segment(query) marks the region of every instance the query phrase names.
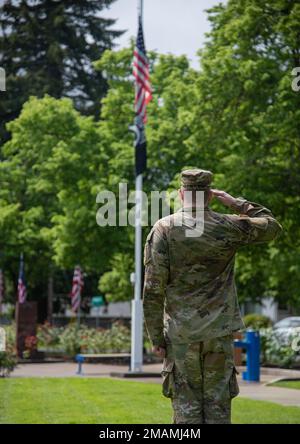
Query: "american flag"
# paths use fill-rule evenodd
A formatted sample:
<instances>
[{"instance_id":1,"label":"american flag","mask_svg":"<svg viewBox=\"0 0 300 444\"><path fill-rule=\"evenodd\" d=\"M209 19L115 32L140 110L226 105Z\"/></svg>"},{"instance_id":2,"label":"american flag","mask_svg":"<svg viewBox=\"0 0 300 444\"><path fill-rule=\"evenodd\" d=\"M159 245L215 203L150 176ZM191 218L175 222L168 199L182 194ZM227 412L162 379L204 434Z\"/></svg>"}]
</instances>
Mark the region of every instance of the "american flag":
<instances>
[{"instance_id":1,"label":"american flag","mask_svg":"<svg viewBox=\"0 0 300 444\"><path fill-rule=\"evenodd\" d=\"M144 41L143 30L141 17L139 17L138 35L134 52L133 69L133 74L135 78L136 82L135 87L135 109L136 115L140 116L143 122L145 123L147 119L146 112L146 106L152 98L151 88L149 78L149 63L147 58L145 46Z\"/></svg>"},{"instance_id":2,"label":"american flag","mask_svg":"<svg viewBox=\"0 0 300 444\"><path fill-rule=\"evenodd\" d=\"M138 34L134 51L133 68L133 74L135 78L135 125L134 130L136 135L135 146L135 156L136 174L137 176L142 173L146 168L146 162L147 158L146 151L146 142L144 130L144 125L147 119L146 110L147 105L152 98L151 88L149 78L149 64L146 53L143 34L143 30L141 17L139 17Z\"/></svg>"},{"instance_id":3,"label":"american flag","mask_svg":"<svg viewBox=\"0 0 300 444\"><path fill-rule=\"evenodd\" d=\"M24 269L24 265L23 254L21 254L20 257L19 275L18 280L18 300L20 304L24 303L26 300L27 293L26 289L25 276Z\"/></svg>"},{"instance_id":4,"label":"american flag","mask_svg":"<svg viewBox=\"0 0 300 444\"><path fill-rule=\"evenodd\" d=\"M72 308L73 312L75 312L79 309L80 305L81 298L81 294L84 283L83 282L83 275L80 266L76 266L74 270L73 282L72 283L71 298Z\"/></svg>"}]
</instances>

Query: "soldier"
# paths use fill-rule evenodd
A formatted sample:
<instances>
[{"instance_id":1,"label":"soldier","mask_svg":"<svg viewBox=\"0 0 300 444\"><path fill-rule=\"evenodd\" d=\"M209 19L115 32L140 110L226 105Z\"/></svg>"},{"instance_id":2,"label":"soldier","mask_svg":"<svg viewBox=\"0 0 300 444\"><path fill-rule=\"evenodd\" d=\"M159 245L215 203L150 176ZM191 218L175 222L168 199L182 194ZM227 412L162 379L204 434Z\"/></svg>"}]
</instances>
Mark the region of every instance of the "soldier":
<instances>
[{"instance_id":1,"label":"soldier","mask_svg":"<svg viewBox=\"0 0 300 444\"><path fill-rule=\"evenodd\" d=\"M153 352L163 358L163 394L171 399L174 414L172 420L176 424L231 423L231 400L239 393L233 355L233 332L244 328L238 304L234 279L234 258L238 248L246 245L271 241L280 232L281 227L267 208L242 198L235 198L223 191L211 189L212 172L193 168L181 173L181 186L179 193L184 205L179 211L156 222L147 238L144 255L145 273L143 301L146 329L153 346ZM204 221L204 229L202 234L196 237L186 236L186 230L190 230L196 223L195 213L198 204L196 199L199 191L203 193L204 203L202 210ZM212 211L208 205L214 196L223 204L240 215L223 214ZM184 197L188 195L193 197L189 200Z\"/></svg>"}]
</instances>

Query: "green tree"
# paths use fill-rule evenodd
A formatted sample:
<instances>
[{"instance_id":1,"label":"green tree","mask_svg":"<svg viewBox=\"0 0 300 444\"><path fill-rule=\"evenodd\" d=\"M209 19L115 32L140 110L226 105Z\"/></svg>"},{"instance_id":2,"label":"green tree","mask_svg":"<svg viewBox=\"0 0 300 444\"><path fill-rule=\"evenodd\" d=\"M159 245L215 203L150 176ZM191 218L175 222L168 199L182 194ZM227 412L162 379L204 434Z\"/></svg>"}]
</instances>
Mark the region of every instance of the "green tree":
<instances>
[{"instance_id":1,"label":"green tree","mask_svg":"<svg viewBox=\"0 0 300 444\"><path fill-rule=\"evenodd\" d=\"M5 68L7 77L7 91L3 95L0 106L0 115L1 125L17 117L24 102L32 95L43 97L46 92L56 98L67 96L72 98L77 108L85 113L98 115L99 109L99 100L105 93L107 86L101 72L94 70L92 62L100 57L104 50L113 47L113 40L123 32L110 29L116 20L101 18L101 11L111 5L114 0L81 0L77 1L49 0L40 0L36 1L24 0L17 2L11 0L3 2L0 8L0 58L1 66ZM4 138L4 125L0 130Z\"/></svg>"},{"instance_id":2,"label":"green tree","mask_svg":"<svg viewBox=\"0 0 300 444\"><path fill-rule=\"evenodd\" d=\"M176 185L176 173L184 166L188 165L211 169L215 174L214 187L224 188L235 195L241 195L270 207L283 226L284 234L275 242L267 246L255 247L240 252L237 259L239 293L242 299L260 300L264 296L273 296L295 307L299 306L298 288L300 275L296 265L299 261L299 124L299 94L291 89L292 69L300 65L299 54L299 3L295 1L275 1L271 4L259 0L230 1L227 5L219 5L208 12L212 27L204 49L199 53L201 60L201 69L199 73L190 69L185 58L151 55L151 79L154 90L154 99L149 106L147 131L149 166L145 182L145 190L165 188L168 184ZM129 97L129 85L125 80L130 73L129 63L130 54L106 52L99 63L99 68L106 66L110 88L104 103L101 127L106 132L109 149L122 153L121 160L115 163L113 153L111 157L111 171L115 165L126 171L130 154L130 141L126 132ZM220 205L213 203L215 209L225 211Z\"/></svg>"},{"instance_id":3,"label":"green tree","mask_svg":"<svg viewBox=\"0 0 300 444\"><path fill-rule=\"evenodd\" d=\"M300 64L299 38L300 26L300 6L298 1L278 0L267 2L260 0L229 0L226 5L220 5L208 11L212 27L207 43L201 53L201 71L197 84L202 106L193 107L193 145L205 145L215 159L215 170L219 175L221 186L236 195L241 195L270 207L283 225L284 232L280 239L267 247L254 248L238 256L239 286L240 294L244 297L260 298L264 295L272 295L299 307L300 301L298 290L300 275L295 265L299 262L300 245L299 240L299 197L300 165L299 155L300 137L299 116L300 95L291 89L292 69Z\"/></svg>"},{"instance_id":4,"label":"green tree","mask_svg":"<svg viewBox=\"0 0 300 444\"><path fill-rule=\"evenodd\" d=\"M201 53L201 71L190 69L186 57L165 56L149 53L153 100L149 105L146 132L148 144L148 167L144 182L145 191L177 186L178 171L187 166L196 166L214 171L214 186L269 206L284 227L284 234L274 243L241 251L237 259L239 293L243 299L271 295L299 308L299 219L299 94L291 89L292 71L299 61L299 5L297 1L277 0L271 3L255 0L229 0L227 4L215 7L208 13L212 28L205 46ZM0 170L4 185L1 192L1 236L8 236L10 257L16 257L22 241L29 239L28 245L37 245L58 267L70 269L79 261L88 272L100 275L100 288L114 301L130 295L129 275L132 268L134 229L130 227L98 227L95 218L98 206L96 202L97 193L106 189L118 193L119 182L128 182L128 191L134 190L134 159L133 136L128 129L133 122L134 87L131 73L132 47L117 51L106 51L94 67L105 75L109 89L102 101L100 122L96 123L77 114L70 102L46 98L42 100L32 99L11 127L13 138L4 148L5 161ZM51 195L45 208L45 189ZM219 204L213 203L215 209L225 211Z\"/></svg>"},{"instance_id":5,"label":"green tree","mask_svg":"<svg viewBox=\"0 0 300 444\"><path fill-rule=\"evenodd\" d=\"M170 55L159 55L153 52L149 54L151 73L151 83L153 90L153 100L148 106L148 120L146 128L148 148L148 169L144 176L144 189L147 193L153 190L166 190L169 186L175 175L186 163L186 156L185 143L190 136L189 125L188 108L193 102L197 72L190 68L186 56L178 57ZM128 191L134 191L134 159L133 136L129 131L129 126L133 124L134 116L134 87L132 77L132 48L127 48L119 51L106 51L101 59L95 64L96 68L106 73L109 86L108 93L102 102L101 115L99 126L102 149L108 159L104 169L110 173L107 179L107 189L117 192L117 186L119 182L128 182ZM115 234L111 227L107 227L107 236L113 236L118 245L117 254L109 255L108 270L101 278L99 284L100 291L106 292L110 300L124 300L133 292L129 281L130 273L133 269L134 245L134 230L131 226L117 229ZM149 230L144 228L144 238Z\"/></svg>"},{"instance_id":6,"label":"green tree","mask_svg":"<svg viewBox=\"0 0 300 444\"><path fill-rule=\"evenodd\" d=\"M43 99L31 98L24 106L19 117L8 125L13 137L3 147L4 160L0 164L0 208L0 244L2 267L13 282L17 281L19 252L24 251L26 270L31 299L46 293L47 279L55 264L56 241L51 230L54 225L55 218L64 215L61 203L62 196L69 193L77 195L84 192L84 178L88 177L94 161L93 154L98 151L99 136L92 118L81 116L74 108L70 99L58 100L47 96ZM69 224L77 223L78 215L76 211L80 210L80 198L69 219ZM71 269L81 258L79 254L70 265ZM77 247L82 242L78 240Z\"/></svg>"},{"instance_id":7,"label":"green tree","mask_svg":"<svg viewBox=\"0 0 300 444\"><path fill-rule=\"evenodd\" d=\"M130 275L134 269L134 258L133 254L120 253L116 253L110 260L109 266L110 264L111 269L102 275L99 281L99 290L105 293L108 302L119 301L124 301L132 299L133 291L133 287L130 281Z\"/></svg>"}]
</instances>

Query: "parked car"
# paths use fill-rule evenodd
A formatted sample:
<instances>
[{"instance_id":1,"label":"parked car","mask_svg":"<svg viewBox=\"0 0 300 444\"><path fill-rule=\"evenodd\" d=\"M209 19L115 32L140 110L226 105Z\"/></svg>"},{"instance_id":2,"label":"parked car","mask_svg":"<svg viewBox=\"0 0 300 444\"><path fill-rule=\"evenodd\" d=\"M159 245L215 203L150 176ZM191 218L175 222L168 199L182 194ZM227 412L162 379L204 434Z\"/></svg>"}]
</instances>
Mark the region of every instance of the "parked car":
<instances>
[{"instance_id":1,"label":"parked car","mask_svg":"<svg viewBox=\"0 0 300 444\"><path fill-rule=\"evenodd\" d=\"M281 344L287 345L290 343L290 339L292 335L294 335L298 333L300 336L300 317L287 317L278 322L273 326L274 332L279 341L283 343Z\"/></svg>"}]
</instances>

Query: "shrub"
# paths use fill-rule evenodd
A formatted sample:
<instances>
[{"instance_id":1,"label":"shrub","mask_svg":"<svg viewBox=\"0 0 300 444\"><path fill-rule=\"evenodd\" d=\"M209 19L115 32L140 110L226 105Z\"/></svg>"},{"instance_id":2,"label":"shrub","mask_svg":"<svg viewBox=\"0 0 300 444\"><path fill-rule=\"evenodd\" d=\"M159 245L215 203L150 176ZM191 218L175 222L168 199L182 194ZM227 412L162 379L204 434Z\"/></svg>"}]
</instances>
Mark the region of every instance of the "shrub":
<instances>
[{"instance_id":1,"label":"shrub","mask_svg":"<svg viewBox=\"0 0 300 444\"><path fill-rule=\"evenodd\" d=\"M6 351L2 352L0 352L0 377L7 377L13 371L17 364L17 359L15 349L8 347L7 347Z\"/></svg>"},{"instance_id":2,"label":"shrub","mask_svg":"<svg viewBox=\"0 0 300 444\"><path fill-rule=\"evenodd\" d=\"M115 322L110 329L88 329L86 328L79 331L79 344L81 352L94 353L126 352L130 351L130 330L125 326L119 322Z\"/></svg>"},{"instance_id":3,"label":"shrub","mask_svg":"<svg viewBox=\"0 0 300 444\"><path fill-rule=\"evenodd\" d=\"M121 352L128 352L130 349L130 330L120 322L115 322L110 329L97 328L99 329L89 328L84 325L78 327L76 323L71 323L64 328L59 328L51 327L48 325L39 327L38 333L39 345L43 345L45 347L56 347L63 350L67 355L72 356L76 355L78 353L98 353ZM50 331L55 328L55 331Z\"/></svg>"},{"instance_id":4,"label":"shrub","mask_svg":"<svg viewBox=\"0 0 300 444\"><path fill-rule=\"evenodd\" d=\"M6 348L4 352L0 352L0 377L7 377L13 370L17 364L17 360L15 342L15 325L10 325L8 326L3 326L6 334Z\"/></svg>"},{"instance_id":5,"label":"shrub","mask_svg":"<svg viewBox=\"0 0 300 444\"><path fill-rule=\"evenodd\" d=\"M116 322L112 326L111 330L106 330L108 336L107 345L108 349L113 352L113 351L120 352L129 352L131 345L131 338L130 331L127 327L120 323Z\"/></svg>"},{"instance_id":6,"label":"shrub","mask_svg":"<svg viewBox=\"0 0 300 444\"><path fill-rule=\"evenodd\" d=\"M297 352L293 350L291 345L294 338L292 334L291 336L285 345L276 334L272 328L267 328L265 329L261 329L260 333L261 343L261 359L263 364L275 365L282 367L290 367L296 362Z\"/></svg>"},{"instance_id":7,"label":"shrub","mask_svg":"<svg viewBox=\"0 0 300 444\"><path fill-rule=\"evenodd\" d=\"M30 358L33 356L37 349L38 340L36 336L26 336L25 341L25 349L23 352L23 358L26 359Z\"/></svg>"},{"instance_id":8,"label":"shrub","mask_svg":"<svg viewBox=\"0 0 300 444\"><path fill-rule=\"evenodd\" d=\"M78 327L74 324L70 324L64 329L63 329L61 334L59 338L59 343L64 351L69 355L73 356L80 352L81 350L80 338L82 334L88 334L88 329L83 326Z\"/></svg>"},{"instance_id":9,"label":"shrub","mask_svg":"<svg viewBox=\"0 0 300 444\"><path fill-rule=\"evenodd\" d=\"M256 313L245 315L243 319L246 327L249 328L258 329L271 327L272 323L270 319L266 316L260 314L254 314Z\"/></svg>"},{"instance_id":10,"label":"shrub","mask_svg":"<svg viewBox=\"0 0 300 444\"><path fill-rule=\"evenodd\" d=\"M60 336L61 334L64 329L60 327L53 327L49 322L45 322L43 325L39 325L37 331L38 346L40 347L49 348L55 348L59 345L60 341Z\"/></svg>"}]
</instances>

